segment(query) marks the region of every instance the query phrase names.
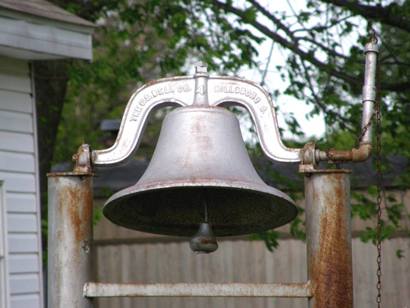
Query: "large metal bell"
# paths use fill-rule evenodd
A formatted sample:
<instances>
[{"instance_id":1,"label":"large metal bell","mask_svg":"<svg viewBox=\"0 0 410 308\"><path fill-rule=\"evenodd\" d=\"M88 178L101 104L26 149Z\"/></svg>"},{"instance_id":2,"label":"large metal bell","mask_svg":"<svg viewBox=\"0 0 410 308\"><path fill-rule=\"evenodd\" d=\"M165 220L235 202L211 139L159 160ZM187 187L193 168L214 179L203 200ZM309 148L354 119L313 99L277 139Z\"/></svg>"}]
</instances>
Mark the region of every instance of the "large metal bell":
<instances>
[{"instance_id":1,"label":"large metal bell","mask_svg":"<svg viewBox=\"0 0 410 308\"><path fill-rule=\"evenodd\" d=\"M147 170L136 184L113 195L106 203L103 211L104 215L114 223L125 227L146 232L169 235L191 236L196 233L200 224L204 222L204 216L206 211L206 219L212 227L215 236L226 236L246 234L262 231L283 225L295 218L297 211L293 201L284 193L265 184L254 169L246 150L241 134L237 118L226 109L217 107L195 107L178 108L167 115L164 120L157 146Z\"/></svg>"}]
</instances>

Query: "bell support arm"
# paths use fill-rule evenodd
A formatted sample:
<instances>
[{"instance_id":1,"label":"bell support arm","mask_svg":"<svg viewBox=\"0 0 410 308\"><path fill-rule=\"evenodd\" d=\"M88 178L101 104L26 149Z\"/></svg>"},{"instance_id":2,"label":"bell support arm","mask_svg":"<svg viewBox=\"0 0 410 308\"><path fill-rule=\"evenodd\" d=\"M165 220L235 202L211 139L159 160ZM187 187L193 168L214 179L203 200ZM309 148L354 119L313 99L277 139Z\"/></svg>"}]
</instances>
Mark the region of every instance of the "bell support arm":
<instances>
[{"instance_id":1,"label":"bell support arm","mask_svg":"<svg viewBox=\"0 0 410 308\"><path fill-rule=\"evenodd\" d=\"M182 106L186 106L191 105L194 99L195 79L190 77L176 77L160 79L146 84L134 92L129 101L124 112L119 132L115 142L111 148L92 151L91 161L93 165L101 166L116 165L128 159L137 149L149 114L154 108L165 105L170 105L174 104Z\"/></svg>"},{"instance_id":2,"label":"bell support arm","mask_svg":"<svg viewBox=\"0 0 410 308\"><path fill-rule=\"evenodd\" d=\"M267 92L260 86L253 82L239 78L231 77L210 77L208 81L208 95L211 107L226 104L233 104L240 105L246 108L251 115L260 141L261 146L265 154L272 160L286 162L300 162L300 149L296 148L288 148L282 143L279 131L277 119L272 100Z\"/></svg>"},{"instance_id":3,"label":"bell support arm","mask_svg":"<svg viewBox=\"0 0 410 308\"><path fill-rule=\"evenodd\" d=\"M176 104L181 106L198 105L206 105L215 106L227 103L232 103L244 106L251 114L264 152L270 158L277 161L294 162L300 161L299 154L300 149L289 149L284 146L281 141L275 111L271 100L267 92L261 87L255 83L232 77L209 77L205 66L197 66L195 75L191 77L181 77L165 78L146 84L135 92L131 97L124 112L119 132L114 145L107 149L92 151L91 159L93 166L106 166L118 164L126 160L137 150L140 139L149 114L154 108L168 104Z\"/></svg>"}]
</instances>

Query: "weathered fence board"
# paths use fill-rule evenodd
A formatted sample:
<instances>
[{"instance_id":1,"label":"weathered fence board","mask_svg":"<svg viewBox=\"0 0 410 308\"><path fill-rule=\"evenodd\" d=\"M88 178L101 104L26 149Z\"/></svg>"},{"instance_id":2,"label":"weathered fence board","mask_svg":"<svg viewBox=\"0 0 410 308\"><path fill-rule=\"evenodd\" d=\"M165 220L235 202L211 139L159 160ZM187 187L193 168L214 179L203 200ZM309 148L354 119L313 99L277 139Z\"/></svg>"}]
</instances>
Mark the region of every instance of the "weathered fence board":
<instances>
[{"instance_id":1,"label":"weathered fence board","mask_svg":"<svg viewBox=\"0 0 410 308\"><path fill-rule=\"evenodd\" d=\"M285 282L304 282L306 278L306 253L305 243L293 239L282 240L279 247L272 255L260 241L221 241L218 251L210 255L196 255L191 252L187 242L143 243L128 245L109 245L97 246L96 254L98 267L97 272L99 282L129 282L146 283L161 282L165 283L176 282L245 282L256 283ZM150 307L182 307L216 307L299 308L306 307L306 299L223 299L201 298L194 299L182 298L143 298L121 299L98 299L98 308L122 307L127 308ZM404 307L410 303L410 274L410 238L396 238L384 243L383 274L383 307ZM354 295L355 307L366 308L374 307L375 299L376 266L375 262L376 252L374 245L362 243L359 239L353 239L354 280L355 288ZM405 257L400 259L396 255L396 249L402 249Z\"/></svg>"}]
</instances>

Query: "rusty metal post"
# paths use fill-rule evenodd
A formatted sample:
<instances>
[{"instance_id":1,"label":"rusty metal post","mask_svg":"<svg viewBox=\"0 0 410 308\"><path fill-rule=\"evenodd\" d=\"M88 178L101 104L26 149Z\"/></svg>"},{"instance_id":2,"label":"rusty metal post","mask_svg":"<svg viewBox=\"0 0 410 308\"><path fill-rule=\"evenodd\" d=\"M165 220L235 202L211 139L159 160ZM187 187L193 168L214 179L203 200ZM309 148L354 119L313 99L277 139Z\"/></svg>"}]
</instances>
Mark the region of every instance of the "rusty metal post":
<instances>
[{"instance_id":1,"label":"rusty metal post","mask_svg":"<svg viewBox=\"0 0 410 308\"><path fill-rule=\"evenodd\" d=\"M343 308L353 308L353 300L352 262L351 241L350 191L349 170L318 170L305 174L306 225L307 229L308 276L311 282L313 296L309 301L309 308L328 308L332 307Z\"/></svg>"},{"instance_id":2,"label":"rusty metal post","mask_svg":"<svg viewBox=\"0 0 410 308\"><path fill-rule=\"evenodd\" d=\"M86 282L91 280L90 247L92 236L92 209L93 205L92 192L92 176L88 173L81 173L72 172L68 173L57 173L49 174L48 181L48 211L49 215L48 220L48 308L91 308L92 304L90 299L83 297L83 287Z\"/></svg>"}]
</instances>

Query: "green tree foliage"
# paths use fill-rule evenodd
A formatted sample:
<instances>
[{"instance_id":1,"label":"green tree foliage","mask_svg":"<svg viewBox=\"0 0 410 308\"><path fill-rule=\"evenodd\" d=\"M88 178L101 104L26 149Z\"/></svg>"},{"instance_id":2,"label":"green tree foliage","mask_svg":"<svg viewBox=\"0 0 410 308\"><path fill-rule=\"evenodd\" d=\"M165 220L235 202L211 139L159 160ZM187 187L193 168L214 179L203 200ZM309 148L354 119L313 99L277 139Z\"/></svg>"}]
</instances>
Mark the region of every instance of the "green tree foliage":
<instances>
[{"instance_id":1,"label":"green tree foliage","mask_svg":"<svg viewBox=\"0 0 410 308\"><path fill-rule=\"evenodd\" d=\"M273 96L291 95L313 106L310 116L323 112L328 130L319 143L323 147L351 148L359 134L361 109L360 99L363 80L363 48L368 39L369 32L375 30L382 43L380 55L380 96L383 102L383 155L397 154L410 157L410 144L408 140L410 125L410 73L410 1L384 1L306 0L304 7L292 7L292 1L287 1L288 8L287 12L275 10L275 2L251 0L236 1L228 0L176 0L172 1L156 0L79 0L71 1L53 0L60 6L97 24L94 37L94 59L92 63L78 62L64 63L65 72L61 82L68 83L61 119L58 128L58 142L54 143L53 161L68 160L78 145L85 141L95 148L101 147L98 127L100 119L119 117L132 90L147 80L165 76L186 73L190 63L197 60L205 61L214 73L233 74L243 67L257 67L258 48L263 41L270 41L286 55L287 61L275 68L289 83L288 88L282 89L266 84ZM354 214L364 219L374 216L374 199L369 193L366 202L358 197L358 204L364 204L354 210ZM389 210L386 226L399 227L396 223L399 215L403 215L403 208L391 201L393 209ZM298 122L290 117L288 130L301 134ZM400 177L400 184L408 187L410 175ZM147 145L157 129L148 132ZM42 127L47 127L47 118L41 117ZM373 239L370 230L363 238ZM297 228L294 233L302 236Z\"/></svg>"}]
</instances>

